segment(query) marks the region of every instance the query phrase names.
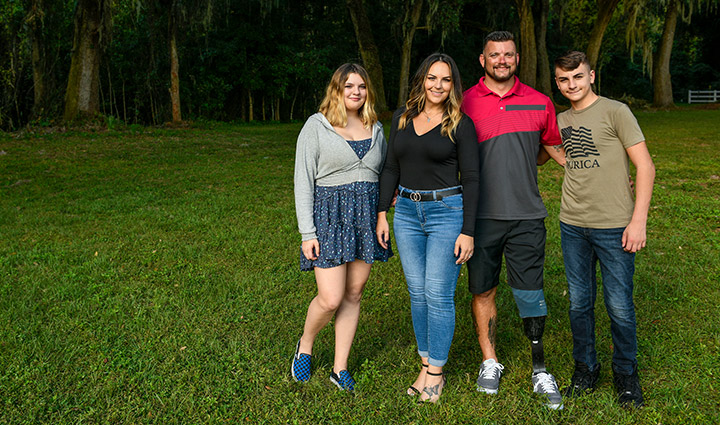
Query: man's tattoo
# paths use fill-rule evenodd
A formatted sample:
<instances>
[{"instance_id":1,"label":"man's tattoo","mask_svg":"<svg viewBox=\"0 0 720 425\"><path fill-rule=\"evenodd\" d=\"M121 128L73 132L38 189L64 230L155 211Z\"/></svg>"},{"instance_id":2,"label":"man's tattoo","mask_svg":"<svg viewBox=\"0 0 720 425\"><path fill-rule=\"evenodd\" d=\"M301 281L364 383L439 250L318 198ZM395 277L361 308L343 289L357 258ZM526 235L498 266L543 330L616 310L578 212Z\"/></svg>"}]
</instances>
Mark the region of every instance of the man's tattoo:
<instances>
[{"instance_id":1,"label":"man's tattoo","mask_svg":"<svg viewBox=\"0 0 720 425\"><path fill-rule=\"evenodd\" d=\"M479 336L481 335L479 323L476 319L474 314L472 315L473 323L474 327L477 335Z\"/></svg>"},{"instance_id":2,"label":"man's tattoo","mask_svg":"<svg viewBox=\"0 0 720 425\"><path fill-rule=\"evenodd\" d=\"M554 145L553 148L557 151L555 152L560 152L560 151L562 147L562 145Z\"/></svg>"},{"instance_id":3,"label":"man's tattoo","mask_svg":"<svg viewBox=\"0 0 720 425\"><path fill-rule=\"evenodd\" d=\"M495 343L497 331L497 325L496 321L497 321L496 317L492 317L489 319L488 326L488 338L494 350L495 346Z\"/></svg>"}]
</instances>

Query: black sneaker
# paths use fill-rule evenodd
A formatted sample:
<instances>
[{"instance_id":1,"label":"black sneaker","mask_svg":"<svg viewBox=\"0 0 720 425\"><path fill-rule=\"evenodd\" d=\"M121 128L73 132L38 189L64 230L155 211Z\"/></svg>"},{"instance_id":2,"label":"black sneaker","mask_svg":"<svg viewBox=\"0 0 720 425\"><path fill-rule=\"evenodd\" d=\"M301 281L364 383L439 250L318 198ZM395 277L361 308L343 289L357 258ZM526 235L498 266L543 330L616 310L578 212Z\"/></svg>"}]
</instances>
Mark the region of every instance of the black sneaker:
<instances>
[{"instance_id":1,"label":"black sneaker","mask_svg":"<svg viewBox=\"0 0 720 425\"><path fill-rule=\"evenodd\" d=\"M599 379L600 371L600 364L597 364L594 371L591 371L585 363L575 361L575 369L572 377L570 386L564 389L563 395L567 397L574 397L593 392Z\"/></svg>"},{"instance_id":2,"label":"black sneaker","mask_svg":"<svg viewBox=\"0 0 720 425\"><path fill-rule=\"evenodd\" d=\"M616 391L617 391L619 404L623 407L634 407L638 408L643 406L644 401L636 366L631 376L619 373L614 370L614 383Z\"/></svg>"}]
</instances>

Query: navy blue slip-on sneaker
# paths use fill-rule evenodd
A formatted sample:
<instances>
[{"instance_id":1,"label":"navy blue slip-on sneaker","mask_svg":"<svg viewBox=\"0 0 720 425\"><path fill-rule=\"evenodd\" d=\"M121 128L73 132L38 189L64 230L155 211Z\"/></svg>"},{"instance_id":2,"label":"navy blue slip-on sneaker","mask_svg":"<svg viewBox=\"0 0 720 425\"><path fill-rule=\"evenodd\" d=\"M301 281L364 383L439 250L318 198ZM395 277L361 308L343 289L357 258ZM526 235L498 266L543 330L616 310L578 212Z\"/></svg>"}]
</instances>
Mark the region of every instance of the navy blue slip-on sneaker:
<instances>
[{"instance_id":1,"label":"navy blue slip-on sneaker","mask_svg":"<svg viewBox=\"0 0 720 425\"><path fill-rule=\"evenodd\" d=\"M347 370L342 370L336 375L333 370L330 375L330 381L334 384L341 390L354 391L355 381Z\"/></svg>"},{"instance_id":2,"label":"navy blue slip-on sneaker","mask_svg":"<svg viewBox=\"0 0 720 425\"><path fill-rule=\"evenodd\" d=\"M302 353L299 353L300 340L298 340L292 362L291 367L291 375L295 382L300 382L304 383L310 380L311 374L311 355Z\"/></svg>"}]
</instances>

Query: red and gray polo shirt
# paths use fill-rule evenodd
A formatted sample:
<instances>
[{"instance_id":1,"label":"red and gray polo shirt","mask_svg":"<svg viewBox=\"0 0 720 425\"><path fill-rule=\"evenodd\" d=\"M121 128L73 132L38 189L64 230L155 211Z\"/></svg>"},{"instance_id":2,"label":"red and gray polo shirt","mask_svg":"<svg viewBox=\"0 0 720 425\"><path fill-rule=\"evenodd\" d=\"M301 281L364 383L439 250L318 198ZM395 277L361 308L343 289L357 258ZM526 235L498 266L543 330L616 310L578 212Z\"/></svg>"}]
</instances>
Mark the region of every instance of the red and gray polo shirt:
<instances>
[{"instance_id":1,"label":"red and gray polo shirt","mask_svg":"<svg viewBox=\"0 0 720 425\"><path fill-rule=\"evenodd\" d=\"M537 186L537 156L541 145L561 145L554 106L548 97L522 83L515 77L515 84L509 92L501 97L487 88L482 77L479 83L464 92L462 111L474 121L479 143L480 173L480 193L476 218L483 219L514 220L537 219L546 217L547 213Z\"/></svg>"}]
</instances>

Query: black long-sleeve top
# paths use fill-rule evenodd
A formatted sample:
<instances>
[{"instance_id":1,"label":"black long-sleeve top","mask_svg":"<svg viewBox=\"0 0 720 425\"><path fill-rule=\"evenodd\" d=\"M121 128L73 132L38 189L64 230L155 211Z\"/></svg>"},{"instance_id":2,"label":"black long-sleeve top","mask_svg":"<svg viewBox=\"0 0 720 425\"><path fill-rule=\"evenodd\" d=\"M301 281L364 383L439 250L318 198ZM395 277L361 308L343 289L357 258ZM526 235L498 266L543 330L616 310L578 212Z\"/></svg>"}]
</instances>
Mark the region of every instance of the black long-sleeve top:
<instances>
[{"instance_id":1,"label":"black long-sleeve top","mask_svg":"<svg viewBox=\"0 0 720 425\"><path fill-rule=\"evenodd\" d=\"M479 189L479 159L477 138L473 121L466 116L462 118L454 134L455 143L448 137L441 134L441 123L423 135L418 136L411 119L403 130L398 130L399 119L406 108L400 108L394 113L390 133L387 156L380 178L380 191L378 208L380 212L389 210L395 190L399 184L408 189L421 191L442 189L462 185L463 189L463 225L461 233L474 237L475 218Z\"/></svg>"}]
</instances>

